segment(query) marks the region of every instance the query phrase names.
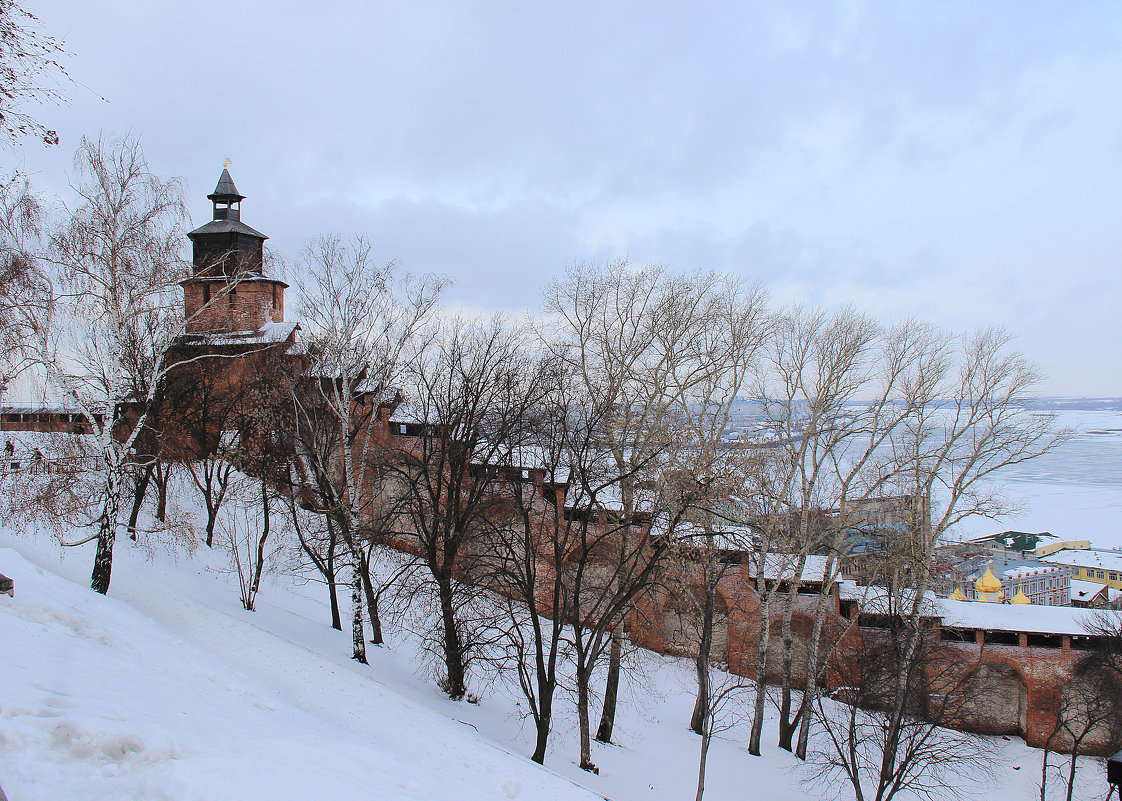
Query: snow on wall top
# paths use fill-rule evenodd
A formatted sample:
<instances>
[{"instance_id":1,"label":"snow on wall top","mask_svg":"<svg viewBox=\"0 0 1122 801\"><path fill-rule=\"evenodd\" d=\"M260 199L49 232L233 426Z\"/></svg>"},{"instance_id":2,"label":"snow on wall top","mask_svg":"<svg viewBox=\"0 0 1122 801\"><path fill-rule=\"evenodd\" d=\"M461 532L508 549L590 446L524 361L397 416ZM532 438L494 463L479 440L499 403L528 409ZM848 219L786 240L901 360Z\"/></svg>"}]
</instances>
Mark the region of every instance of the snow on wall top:
<instances>
[{"instance_id":1,"label":"snow on wall top","mask_svg":"<svg viewBox=\"0 0 1122 801\"><path fill-rule=\"evenodd\" d=\"M940 618L942 626L1029 633L1084 635L1088 633L1087 627L1102 611L1068 607L998 603L979 601L957 601L945 598L938 598L928 591L924 600L924 614ZM875 613L883 610L884 588L862 586L848 580L839 582L841 598L860 602L862 611ZM910 594L905 592L901 602L905 607L911 603Z\"/></svg>"},{"instance_id":2,"label":"snow on wall top","mask_svg":"<svg viewBox=\"0 0 1122 801\"><path fill-rule=\"evenodd\" d=\"M941 613L943 625L982 629L1035 633L1087 635L1087 624L1092 622L1098 611L1065 607L993 603L974 601L957 601L939 598L938 603Z\"/></svg>"}]
</instances>

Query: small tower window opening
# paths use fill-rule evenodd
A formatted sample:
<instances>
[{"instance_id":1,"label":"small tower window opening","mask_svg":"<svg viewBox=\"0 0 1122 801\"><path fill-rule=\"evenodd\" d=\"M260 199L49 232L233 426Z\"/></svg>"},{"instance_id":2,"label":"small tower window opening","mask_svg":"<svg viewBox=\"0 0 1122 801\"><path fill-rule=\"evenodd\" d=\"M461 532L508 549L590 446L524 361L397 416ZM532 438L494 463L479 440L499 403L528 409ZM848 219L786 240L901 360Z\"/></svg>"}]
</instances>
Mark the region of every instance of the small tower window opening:
<instances>
[{"instance_id":1,"label":"small tower window opening","mask_svg":"<svg viewBox=\"0 0 1122 801\"><path fill-rule=\"evenodd\" d=\"M240 220L240 200L215 200L213 210L213 219L218 220Z\"/></svg>"}]
</instances>

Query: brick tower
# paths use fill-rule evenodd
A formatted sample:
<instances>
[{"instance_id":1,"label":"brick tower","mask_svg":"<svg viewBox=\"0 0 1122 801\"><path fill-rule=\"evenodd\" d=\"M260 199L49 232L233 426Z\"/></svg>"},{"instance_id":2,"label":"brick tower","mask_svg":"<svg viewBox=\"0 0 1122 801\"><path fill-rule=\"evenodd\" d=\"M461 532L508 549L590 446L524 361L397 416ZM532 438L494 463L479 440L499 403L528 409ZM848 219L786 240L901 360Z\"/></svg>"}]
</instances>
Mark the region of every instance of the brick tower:
<instances>
[{"instance_id":1,"label":"brick tower","mask_svg":"<svg viewBox=\"0 0 1122 801\"><path fill-rule=\"evenodd\" d=\"M239 193L228 171L224 167L214 192L207 196L213 203L213 220L187 234L193 245L193 276L183 281L187 334L227 334L262 331L271 323L283 323L285 282L265 277L263 269L263 243L268 237L240 221L240 203L246 197Z\"/></svg>"}]
</instances>

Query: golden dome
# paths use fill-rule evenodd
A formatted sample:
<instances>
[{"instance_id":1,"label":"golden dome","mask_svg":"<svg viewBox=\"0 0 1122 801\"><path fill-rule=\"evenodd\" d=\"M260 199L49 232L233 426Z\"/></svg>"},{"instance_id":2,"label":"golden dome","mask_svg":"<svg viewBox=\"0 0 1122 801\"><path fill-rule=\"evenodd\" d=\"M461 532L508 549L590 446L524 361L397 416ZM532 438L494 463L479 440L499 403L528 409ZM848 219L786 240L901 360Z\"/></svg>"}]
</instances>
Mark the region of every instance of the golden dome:
<instances>
[{"instance_id":1,"label":"golden dome","mask_svg":"<svg viewBox=\"0 0 1122 801\"><path fill-rule=\"evenodd\" d=\"M952 594L949 597L950 600L961 601L966 601L967 599L960 588L956 588Z\"/></svg>"},{"instance_id":2,"label":"golden dome","mask_svg":"<svg viewBox=\"0 0 1122 801\"><path fill-rule=\"evenodd\" d=\"M1010 602L1014 604L1031 604L1030 600L1023 592L1023 586L1018 588L1018 591L1014 598L1012 598Z\"/></svg>"},{"instance_id":3,"label":"golden dome","mask_svg":"<svg viewBox=\"0 0 1122 801\"><path fill-rule=\"evenodd\" d=\"M992 572L992 563L987 565L985 573L976 581L975 585L978 592L990 594L1002 591L1002 583Z\"/></svg>"}]
</instances>

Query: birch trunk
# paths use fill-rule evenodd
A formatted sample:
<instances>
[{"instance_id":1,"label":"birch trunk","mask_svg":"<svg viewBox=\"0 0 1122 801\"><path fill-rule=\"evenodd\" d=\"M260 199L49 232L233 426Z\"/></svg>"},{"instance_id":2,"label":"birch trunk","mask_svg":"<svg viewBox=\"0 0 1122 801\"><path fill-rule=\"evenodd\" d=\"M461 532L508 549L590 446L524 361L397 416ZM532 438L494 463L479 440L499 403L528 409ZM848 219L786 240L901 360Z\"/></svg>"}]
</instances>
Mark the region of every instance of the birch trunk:
<instances>
[{"instance_id":1,"label":"birch trunk","mask_svg":"<svg viewBox=\"0 0 1122 801\"><path fill-rule=\"evenodd\" d=\"M332 620L331 624L332 628L341 631L341 615L338 597L338 584L335 567L335 553L337 542L335 528L330 515L326 515L326 521L329 533L328 544L328 551L326 559L327 569L327 580L329 595L329 602Z\"/></svg>"},{"instance_id":2,"label":"birch trunk","mask_svg":"<svg viewBox=\"0 0 1122 801\"><path fill-rule=\"evenodd\" d=\"M786 597L782 622L782 655L781 700L779 720L779 747L791 752L794 725L791 719L793 668L793 639L792 622L794 607L797 601L798 588L806 558L801 555L797 562Z\"/></svg>"},{"instance_id":3,"label":"birch trunk","mask_svg":"<svg viewBox=\"0 0 1122 801\"><path fill-rule=\"evenodd\" d=\"M806 759L813 706L818 696L818 682L819 676L818 659L819 645L825 612L823 600L829 596L824 593L819 595L819 600L807 653L807 677L798 715L799 719L798 735L795 752L796 757L801 760Z\"/></svg>"},{"instance_id":4,"label":"birch trunk","mask_svg":"<svg viewBox=\"0 0 1122 801\"><path fill-rule=\"evenodd\" d=\"M761 604L760 615L760 631L757 648L755 687L755 695L749 747L749 753L755 756L761 756L761 745L766 696L766 665L770 631L770 619L768 598L764 598Z\"/></svg>"},{"instance_id":5,"label":"birch trunk","mask_svg":"<svg viewBox=\"0 0 1122 801\"><path fill-rule=\"evenodd\" d=\"M353 612L352 623L353 659L363 664L368 664L366 655L363 620L362 587L361 572L356 560L353 569L351 587L352 614Z\"/></svg>"},{"instance_id":6,"label":"birch trunk","mask_svg":"<svg viewBox=\"0 0 1122 801\"><path fill-rule=\"evenodd\" d=\"M107 496L100 522L94 564L91 576L91 588L98 593L106 595L110 585L114 544L115 543L119 505L116 476L111 472L107 477Z\"/></svg>"}]
</instances>

